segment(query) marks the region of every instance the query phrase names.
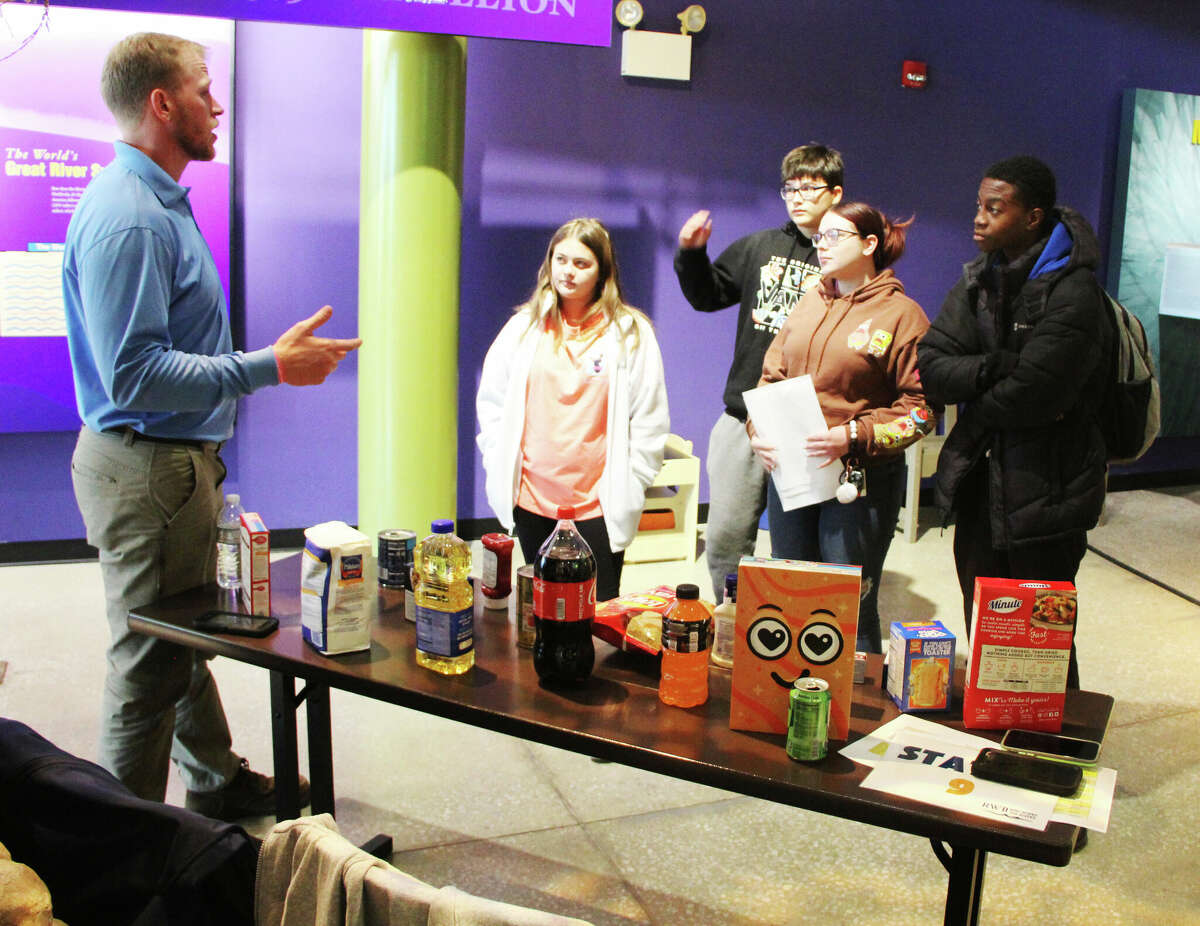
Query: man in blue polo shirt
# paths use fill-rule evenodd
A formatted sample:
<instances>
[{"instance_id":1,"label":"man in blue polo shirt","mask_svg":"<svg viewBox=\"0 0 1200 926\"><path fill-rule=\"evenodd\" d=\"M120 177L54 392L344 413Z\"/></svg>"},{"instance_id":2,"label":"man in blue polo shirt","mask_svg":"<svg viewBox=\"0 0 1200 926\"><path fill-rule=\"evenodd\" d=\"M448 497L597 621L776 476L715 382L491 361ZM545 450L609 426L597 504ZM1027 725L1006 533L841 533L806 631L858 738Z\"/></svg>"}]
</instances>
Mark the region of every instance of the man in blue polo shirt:
<instances>
[{"instance_id":1,"label":"man in blue polo shirt","mask_svg":"<svg viewBox=\"0 0 1200 926\"><path fill-rule=\"evenodd\" d=\"M229 821L274 811L274 779L252 771L234 752L220 697L205 660L191 650L128 631L129 609L213 579L216 526L225 471L218 449L232 435L237 399L265 386L319 384L361 340L319 338L314 332L333 312L328 305L287 331L271 346L247 353L233 351L225 297L213 258L194 220L181 175L189 162L213 160L220 105L213 97L203 46L173 36L145 33L127 37L112 49L102 71L101 92L121 131L114 160L90 183L70 222L65 245L63 283L69 345L82 427L72 462L72 480L90 543L99 549L111 638L103 699L100 762L143 799L165 798L169 759L174 759L187 788L187 807ZM302 802L307 802L308 783L302 781Z\"/></svg>"}]
</instances>

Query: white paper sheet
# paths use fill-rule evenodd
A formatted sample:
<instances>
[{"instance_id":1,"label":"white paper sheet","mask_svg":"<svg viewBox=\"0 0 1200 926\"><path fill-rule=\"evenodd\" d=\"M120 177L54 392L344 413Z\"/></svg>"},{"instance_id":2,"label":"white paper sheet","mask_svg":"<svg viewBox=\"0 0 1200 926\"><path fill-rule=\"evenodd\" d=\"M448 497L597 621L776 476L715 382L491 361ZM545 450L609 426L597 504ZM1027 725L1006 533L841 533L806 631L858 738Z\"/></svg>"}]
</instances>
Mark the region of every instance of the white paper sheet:
<instances>
[{"instance_id":1,"label":"white paper sheet","mask_svg":"<svg viewBox=\"0 0 1200 926\"><path fill-rule=\"evenodd\" d=\"M996 746L996 742L911 715L903 714L838 751L842 755L875 770L863 781L863 786L975 815L1043 830L1049 820L1106 832L1115 791L1116 771L1108 768L1084 769L1084 783L1077 797L1061 798L990 782L969 776L970 764L982 748Z\"/></svg>"},{"instance_id":2,"label":"white paper sheet","mask_svg":"<svg viewBox=\"0 0 1200 926\"><path fill-rule=\"evenodd\" d=\"M822 468L823 458L809 457L805 450L805 438L828 430L810 375L803 375L742 392L749 416L759 437L777 450L778 465L771 474L784 511L829 500L835 496L842 467L836 463Z\"/></svg>"},{"instance_id":3,"label":"white paper sheet","mask_svg":"<svg viewBox=\"0 0 1200 926\"><path fill-rule=\"evenodd\" d=\"M884 762L894 761L910 764L924 764L966 771L981 748L997 746L995 742L985 738L962 732L916 716L903 714L877 729L873 733L843 747L839 752L857 763L875 767Z\"/></svg>"},{"instance_id":4,"label":"white paper sheet","mask_svg":"<svg viewBox=\"0 0 1200 926\"><path fill-rule=\"evenodd\" d=\"M871 771L862 783L862 787L874 789L998 822L1004 822L1043 831L1049 821L1057 800L1054 796L984 780L949 769L898 762L882 762Z\"/></svg>"},{"instance_id":5,"label":"white paper sheet","mask_svg":"<svg viewBox=\"0 0 1200 926\"><path fill-rule=\"evenodd\" d=\"M1108 768L1083 768L1083 785L1078 796L1070 798L1060 798L1051 817L1051 821L1066 823L1105 833L1111 813L1117 775L1116 770Z\"/></svg>"}]
</instances>

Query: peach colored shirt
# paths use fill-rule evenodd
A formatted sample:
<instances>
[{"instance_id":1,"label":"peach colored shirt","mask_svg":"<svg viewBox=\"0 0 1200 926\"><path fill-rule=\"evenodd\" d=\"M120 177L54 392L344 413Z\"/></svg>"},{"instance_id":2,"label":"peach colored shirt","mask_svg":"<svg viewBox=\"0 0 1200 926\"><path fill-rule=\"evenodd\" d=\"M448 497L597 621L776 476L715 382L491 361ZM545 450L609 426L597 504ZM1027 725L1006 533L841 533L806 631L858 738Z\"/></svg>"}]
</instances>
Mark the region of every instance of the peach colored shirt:
<instances>
[{"instance_id":1,"label":"peach colored shirt","mask_svg":"<svg viewBox=\"0 0 1200 926\"><path fill-rule=\"evenodd\" d=\"M551 330L543 331L527 381L525 425L521 450L521 475L517 506L543 516L554 518L560 505L574 506L577 519L601 516L597 485L605 465L609 372L605 367L601 338L608 325L602 313L579 328L563 323L563 343L557 350Z\"/></svg>"}]
</instances>

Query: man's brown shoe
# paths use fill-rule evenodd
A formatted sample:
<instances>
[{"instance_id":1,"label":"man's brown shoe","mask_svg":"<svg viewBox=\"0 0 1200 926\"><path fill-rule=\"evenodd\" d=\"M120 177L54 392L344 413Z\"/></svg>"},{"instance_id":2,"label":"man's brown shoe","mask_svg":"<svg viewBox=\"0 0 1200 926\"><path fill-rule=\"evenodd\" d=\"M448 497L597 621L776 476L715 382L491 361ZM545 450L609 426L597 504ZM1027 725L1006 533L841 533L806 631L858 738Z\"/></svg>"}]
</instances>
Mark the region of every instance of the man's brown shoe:
<instances>
[{"instance_id":1,"label":"man's brown shoe","mask_svg":"<svg viewBox=\"0 0 1200 926\"><path fill-rule=\"evenodd\" d=\"M246 759L242 757L240 766L231 780L224 788L210 792L199 792L188 790L185 799L186 808L211 818L229 822L235 822L247 818L274 815L276 810L275 778L251 770ZM301 807L306 806L310 799L310 782L303 776L299 776L299 803Z\"/></svg>"}]
</instances>

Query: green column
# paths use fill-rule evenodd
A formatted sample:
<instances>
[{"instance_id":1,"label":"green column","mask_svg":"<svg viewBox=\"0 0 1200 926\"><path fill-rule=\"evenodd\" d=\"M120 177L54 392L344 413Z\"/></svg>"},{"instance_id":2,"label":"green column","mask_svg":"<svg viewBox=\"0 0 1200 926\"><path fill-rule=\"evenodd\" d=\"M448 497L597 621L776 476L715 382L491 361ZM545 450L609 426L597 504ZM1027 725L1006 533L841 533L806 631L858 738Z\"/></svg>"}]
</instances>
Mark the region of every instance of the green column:
<instances>
[{"instance_id":1,"label":"green column","mask_svg":"<svg viewBox=\"0 0 1200 926\"><path fill-rule=\"evenodd\" d=\"M409 528L424 537L433 518L457 518L457 369L463 132L465 99L466 39L452 36L365 30L363 44L362 152L360 190L359 333L364 339L358 366L358 525L369 537L386 528Z\"/></svg>"}]
</instances>

